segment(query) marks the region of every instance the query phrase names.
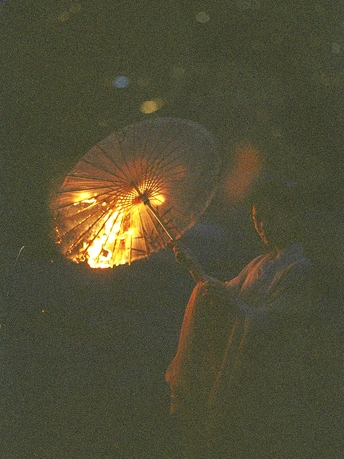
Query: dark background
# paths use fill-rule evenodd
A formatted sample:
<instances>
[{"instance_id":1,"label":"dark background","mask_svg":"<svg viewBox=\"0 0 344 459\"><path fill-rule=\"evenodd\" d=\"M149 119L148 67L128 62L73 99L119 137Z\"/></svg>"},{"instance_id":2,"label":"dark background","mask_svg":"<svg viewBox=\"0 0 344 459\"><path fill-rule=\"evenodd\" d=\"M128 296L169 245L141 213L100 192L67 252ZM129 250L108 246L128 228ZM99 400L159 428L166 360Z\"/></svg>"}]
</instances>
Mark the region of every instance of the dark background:
<instances>
[{"instance_id":1,"label":"dark background","mask_svg":"<svg viewBox=\"0 0 344 459\"><path fill-rule=\"evenodd\" d=\"M210 274L226 279L235 274L262 249L251 227L245 199L256 184L271 179L342 187L344 10L340 0L311 2L270 0L196 1L115 1L9 0L0 2L2 67L2 132L0 166L0 260L2 336L1 369L3 407L2 458L179 458L178 436L168 416L168 393L163 374L175 351L184 308L193 285L190 275L176 264L169 249L135 264L101 272L65 262L57 251L51 236L53 227L48 203L61 178L90 147L113 131L140 120L157 116L174 116L199 122L213 134L226 171L215 198L197 225L185 235L186 244L194 250ZM142 103L154 99L162 100L160 109L150 114L142 113ZM120 75L127 77L129 84L121 89L113 81Z\"/></svg>"}]
</instances>

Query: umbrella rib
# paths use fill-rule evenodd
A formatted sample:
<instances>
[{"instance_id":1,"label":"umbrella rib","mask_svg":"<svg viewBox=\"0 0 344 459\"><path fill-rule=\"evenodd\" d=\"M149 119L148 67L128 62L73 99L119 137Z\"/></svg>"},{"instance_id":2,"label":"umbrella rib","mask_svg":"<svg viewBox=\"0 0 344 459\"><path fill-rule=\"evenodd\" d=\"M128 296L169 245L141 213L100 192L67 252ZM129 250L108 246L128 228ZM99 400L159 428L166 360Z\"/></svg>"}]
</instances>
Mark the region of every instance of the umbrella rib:
<instances>
[{"instance_id":1,"label":"umbrella rib","mask_svg":"<svg viewBox=\"0 0 344 459\"><path fill-rule=\"evenodd\" d=\"M81 163L81 161L96 167L96 168L105 172L119 179L122 179L122 177L100 166L99 165L87 160L83 158L81 158L80 161ZM112 164L114 164L115 168L116 167L118 166L112 161L114 160L111 159L106 155L107 158L111 160ZM72 175L70 174L70 176L74 176Z\"/></svg>"},{"instance_id":2,"label":"umbrella rib","mask_svg":"<svg viewBox=\"0 0 344 459\"><path fill-rule=\"evenodd\" d=\"M127 180L129 180L130 183L134 183L137 187L137 184L133 179L132 173L130 172L130 168L123 150L122 147L122 146L115 132L114 135L114 136L117 142L118 147L124 163L126 167L129 172L129 177L123 172L121 168L119 168L121 171L125 176ZM114 163L117 167L118 167L116 163Z\"/></svg>"},{"instance_id":3,"label":"umbrella rib","mask_svg":"<svg viewBox=\"0 0 344 459\"><path fill-rule=\"evenodd\" d=\"M156 156L154 154L157 150L160 143L163 138L169 130L173 120L172 117L168 122L164 130L156 141L154 147L148 153L146 150L147 145L149 136L150 136L151 131L150 129L149 134L146 138L145 148L142 150L141 154L141 158L143 158L145 154L146 155L148 160L147 167L147 172L149 172L154 169L153 166L156 162L158 157L160 156L164 153L164 149L166 149L169 144L175 139L173 137L170 141L159 154L160 155ZM151 122L151 129L153 125L153 122Z\"/></svg>"},{"instance_id":4,"label":"umbrella rib","mask_svg":"<svg viewBox=\"0 0 344 459\"><path fill-rule=\"evenodd\" d=\"M59 218L60 223L61 222L64 222L74 217L75 217L83 212L88 210L92 210L92 208L97 206L99 208L98 203L94 203L94 205L89 206L83 209L80 209L71 215L64 218ZM56 210L57 211L60 209L65 209L68 205L61 207ZM87 218L91 217L94 214L90 215L82 221L83 222L87 220ZM103 214L104 215L109 208L107 208ZM69 206L72 206L73 206L73 204L69 204ZM96 212L97 210L97 208L93 210Z\"/></svg>"},{"instance_id":5,"label":"umbrella rib","mask_svg":"<svg viewBox=\"0 0 344 459\"><path fill-rule=\"evenodd\" d=\"M110 187L112 187L114 182L103 180L97 177L86 176L70 175L65 176L68 177L80 179L88 179L92 181L97 181L102 182L105 184L102 186L98 186L92 187L92 189L101 189L105 187L105 186ZM80 188L82 189L78 189L68 190L69 191L85 191L85 188ZM64 188L64 186L61 187Z\"/></svg>"},{"instance_id":6,"label":"umbrella rib","mask_svg":"<svg viewBox=\"0 0 344 459\"><path fill-rule=\"evenodd\" d=\"M171 117L166 125L165 129L164 129L159 137L156 141L154 146L148 153L147 148L148 140L149 140L153 127L154 120L151 120L149 127L150 127L148 134L145 139L145 143L140 155L141 165L141 172L142 176L145 176L144 171L142 159L146 156L147 158L147 169L148 173L151 169L151 165L150 164L153 160L153 165L157 158L153 156L158 147L162 139L168 131L169 130L173 120Z\"/></svg>"},{"instance_id":7,"label":"umbrella rib","mask_svg":"<svg viewBox=\"0 0 344 459\"><path fill-rule=\"evenodd\" d=\"M143 158L147 157L147 164L149 164L149 157L146 153L146 149L148 141L149 138L152 130L153 121L151 120L147 122L148 126L148 135L147 133L144 139L144 143L142 148L138 155L138 159L140 163L140 178L145 180L145 170ZM136 187L140 184L136 183ZM145 190L140 190L143 191Z\"/></svg>"},{"instance_id":8,"label":"umbrella rib","mask_svg":"<svg viewBox=\"0 0 344 459\"><path fill-rule=\"evenodd\" d=\"M98 237L100 233L103 229L105 226L105 225L111 216L111 213L106 220L105 220L103 224L99 230L96 234L94 238L89 242L83 252L86 252L87 250L90 246L93 241ZM114 225L117 221L118 216L117 216L112 227L112 229ZM97 261L99 260L100 252L97 257ZM114 250L113 253L115 253L116 248L114 246ZM109 232L107 239L108 241L108 238L111 232Z\"/></svg>"},{"instance_id":9,"label":"umbrella rib","mask_svg":"<svg viewBox=\"0 0 344 459\"><path fill-rule=\"evenodd\" d=\"M142 236L145 248L145 251L148 256L149 256L150 252L147 243L146 232L143 221L141 213L139 213L139 219L142 232Z\"/></svg>"},{"instance_id":10,"label":"umbrella rib","mask_svg":"<svg viewBox=\"0 0 344 459\"><path fill-rule=\"evenodd\" d=\"M115 188L113 185L112 186L108 186L106 187L102 186L89 188L88 189L82 188L76 188L72 189L64 190L59 193L60 194L71 192L82 192L96 190L100 190L105 188L110 190ZM118 185L116 189L121 190L121 189Z\"/></svg>"},{"instance_id":11,"label":"umbrella rib","mask_svg":"<svg viewBox=\"0 0 344 459\"><path fill-rule=\"evenodd\" d=\"M154 223L157 222L158 222L160 226L160 223L156 218L153 213L149 212L147 212L148 218L151 220L152 226L158 238L159 239L161 244L164 244L164 242L159 233ZM154 221L153 219L154 216Z\"/></svg>"},{"instance_id":12,"label":"umbrella rib","mask_svg":"<svg viewBox=\"0 0 344 459\"><path fill-rule=\"evenodd\" d=\"M141 157L147 156L149 158L148 152L146 150L148 142L149 139L152 131L153 125L154 120L150 120L150 121L148 125L149 129L148 132L149 133L145 136L144 143L141 153Z\"/></svg>"},{"instance_id":13,"label":"umbrella rib","mask_svg":"<svg viewBox=\"0 0 344 459\"><path fill-rule=\"evenodd\" d=\"M188 149L181 152L179 156L175 156L171 158L169 157L175 152L182 147L183 147L183 143L181 143L175 147L172 151L169 152L169 156L166 158L164 158L161 153L160 156L161 157L160 161L155 161L152 165L152 169L148 172L152 172L155 167L156 170L158 166L165 162L164 167L165 168L167 167L167 172L169 170L170 170L167 166L172 162L173 161L174 162L177 160L182 159L185 154L188 153L194 149L198 148L204 141L204 139L200 139L202 140L197 144L192 146ZM171 160L167 162L169 158Z\"/></svg>"},{"instance_id":14,"label":"umbrella rib","mask_svg":"<svg viewBox=\"0 0 344 459\"><path fill-rule=\"evenodd\" d=\"M62 222L66 221L72 218L85 211L92 210L92 208L97 206L98 203L93 203L93 205L88 206L82 209L76 210L76 212L69 216L62 218L60 216L59 221ZM57 212L61 209L66 209L66 207L70 207L74 205L73 204L69 204L67 205L58 207L55 211L56 212Z\"/></svg>"},{"instance_id":15,"label":"umbrella rib","mask_svg":"<svg viewBox=\"0 0 344 459\"><path fill-rule=\"evenodd\" d=\"M134 135L133 142L134 159L135 159L133 166L135 170L135 175L136 181L133 181L136 188L140 190L141 192L145 192L142 188L143 183L138 183L141 182L145 174L144 173L144 162L143 160L144 156L143 151L144 153L144 147L138 151L137 149L138 147L136 144L137 128L139 125L139 123L133 125L133 131ZM138 186L141 185L141 188Z\"/></svg>"},{"instance_id":16,"label":"umbrella rib","mask_svg":"<svg viewBox=\"0 0 344 459\"><path fill-rule=\"evenodd\" d=\"M57 210L62 209L82 202L85 200L79 200L81 201L76 201L70 202L64 205L59 205L61 206L56 207L56 209L53 208L53 210L59 211ZM98 194L95 196L98 198L101 196L111 196L111 192L110 195L108 192L104 193ZM82 192L85 190L73 190L71 191L72 193L77 192ZM59 193L59 195L62 195L68 192L64 191L66 192ZM95 189L97 188L92 188L94 189L87 190L90 191ZM57 197L55 201L59 200L58 199L58 197ZM104 202L106 201L101 201ZM100 187L99 189L101 189ZM85 209L86 211L86 208Z\"/></svg>"},{"instance_id":17,"label":"umbrella rib","mask_svg":"<svg viewBox=\"0 0 344 459\"><path fill-rule=\"evenodd\" d=\"M128 176L124 171L114 160L114 158L110 158L104 149L97 144L96 146L108 157L119 170L123 175L125 179L129 181L131 184L132 180L130 176L129 178ZM119 142L116 135L114 133L114 137L115 137L121 153L123 158L123 153ZM125 161L125 165L127 166L128 170L129 168ZM123 181L123 178L122 179Z\"/></svg>"},{"instance_id":18,"label":"umbrella rib","mask_svg":"<svg viewBox=\"0 0 344 459\"><path fill-rule=\"evenodd\" d=\"M161 133L160 137L156 140L155 146L153 147L149 153L149 156L152 156L155 162L158 157L163 155L164 151L163 149L158 155L154 157L154 153L155 153L161 141L166 134L169 130L172 124L173 120L173 118L170 118L170 119L166 125L166 126L165 130ZM174 138L173 136L164 148L166 149L166 148L170 143L174 141L174 140L179 134L180 133L176 133Z\"/></svg>"},{"instance_id":19,"label":"umbrella rib","mask_svg":"<svg viewBox=\"0 0 344 459\"><path fill-rule=\"evenodd\" d=\"M187 221L192 222L190 223L195 223L195 220L188 217L181 212L177 209L171 206L171 207L164 212L162 216L163 217L165 217L168 213L172 211L176 214L182 217Z\"/></svg>"},{"instance_id":20,"label":"umbrella rib","mask_svg":"<svg viewBox=\"0 0 344 459\"><path fill-rule=\"evenodd\" d=\"M93 214L85 218L76 225L64 233L63 233L62 237L64 237L73 231L77 228L84 224L89 218L93 216ZM81 235L78 239L77 242L78 243L83 236L102 218L106 215L106 211L104 211L93 223L93 224L88 227ZM68 219L69 218L65 219L68 220ZM74 246L76 245L75 243Z\"/></svg>"},{"instance_id":21,"label":"umbrella rib","mask_svg":"<svg viewBox=\"0 0 344 459\"><path fill-rule=\"evenodd\" d=\"M169 141L160 152L158 155L154 156L154 154L157 150L163 138L169 130L172 124L173 120L172 117L167 124L166 129L165 129L157 140L155 145L152 149L149 154L149 157L153 158L154 162L153 164L156 163L159 157L163 157L166 150L169 145L174 142L177 137L181 134L178 131L175 135L171 137ZM185 126L189 123L185 121L184 126Z\"/></svg>"},{"instance_id":22,"label":"umbrella rib","mask_svg":"<svg viewBox=\"0 0 344 459\"><path fill-rule=\"evenodd\" d=\"M181 158L187 153L200 146L205 140L205 136L203 136L197 145L193 144L188 149L181 152L180 158ZM169 156L177 150L184 146L183 145L185 141L185 139L184 141L178 144L174 147L174 149L169 152ZM166 150L167 147L178 138L179 133L176 133L176 134L171 140L164 148ZM163 159L158 163L164 162L167 158L163 156L164 150L162 150L159 156ZM191 122L185 122L183 126L187 126Z\"/></svg>"}]
</instances>

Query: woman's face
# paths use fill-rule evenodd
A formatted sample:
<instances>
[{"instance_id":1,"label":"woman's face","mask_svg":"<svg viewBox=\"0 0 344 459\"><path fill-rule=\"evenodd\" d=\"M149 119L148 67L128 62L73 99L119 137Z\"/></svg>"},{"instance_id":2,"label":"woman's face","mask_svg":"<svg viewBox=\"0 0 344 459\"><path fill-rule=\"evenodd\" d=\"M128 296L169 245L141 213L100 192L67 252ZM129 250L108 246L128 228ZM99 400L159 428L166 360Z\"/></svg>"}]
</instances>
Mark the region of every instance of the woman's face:
<instances>
[{"instance_id":1,"label":"woman's face","mask_svg":"<svg viewBox=\"0 0 344 459\"><path fill-rule=\"evenodd\" d=\"M259 217L257 210L255 206L252 206L252 218L254 225L256 231L265 245L268 245L268 241L265 233L263 220Z\"/></svg>"}]
</instances>

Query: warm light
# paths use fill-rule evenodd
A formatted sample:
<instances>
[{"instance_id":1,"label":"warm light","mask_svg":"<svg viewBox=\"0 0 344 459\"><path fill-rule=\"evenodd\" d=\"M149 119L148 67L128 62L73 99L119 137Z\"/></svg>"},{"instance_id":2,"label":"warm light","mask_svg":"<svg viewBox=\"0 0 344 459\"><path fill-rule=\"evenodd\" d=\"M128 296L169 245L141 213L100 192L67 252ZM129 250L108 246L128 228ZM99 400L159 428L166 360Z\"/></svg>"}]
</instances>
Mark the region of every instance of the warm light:
<instances>
[{"instance_id":1,"label":"warm light","mask_svg":"<svg viewBox=\"0 0 344 459\"><path fill-rule=\"evenodd\" d=\"M137 235L142 234L142 211L145 207L145 199L148 199L151 204L156 207L164 203L165 197L162 193L161 187L153 181L145 181L134 186L128 190L126 194L122 196L121 200L112 205L106 201L98 202L94 194L86 191L78 193L74 205L83 208L83 204L85 204L83 212L86 211L94 205L99 205L104 209L103 224L101 227L95 225L94 232L89 234L82 244L77 253L72 256L73 260L77 262L85 261L93 268L109 268L115 265L130 264L132 257L132 244L133 240Z\"/></svg>"},{"instance_id":2,"label":"warm light","mask_svg":"<svg viewBox=\"0 0 344 459\"><path fill-rule=\"evenodd\" d=\"M150 202L153 206L158 206L164 203L165 201L165 195L164 195L160 185L158 185L155 181L151 180L152 181L145 181L138 186L139 190L145 195L146 195Z\"/></svg>"},{"instance_id":3,"label":"warm light","mask_svg":"<svg viewBox=\"0 0 344 459\"><path fill-rule=\"evenodd\" d=\"M143 102L140 109L142 113L146 114L150 114L155 112L163 107L164 103L162 99L158 98L156 99L155 99Z\"/></svg>"},{"instance_id":4,"label":"warm light","mask_svg":"<svg viewBox=\"0 0 344 459\"><path fill-rule=\"evenodd\" d=\"M107 268L112 267L114 263L113 258L113 249L120 230L123 216L123 211L118 210L113 212L106 222L100 234L87 246L87 243L84 243L84 250L86 250L86 258L89 265L93 268Z\"/></svg>"},{"instance_id":5,"label":"warm light","mask_svg":"<svg viewBox=\"0 0 344 459\"><path fill-rule=\"evenodd\" d=\"M158 206L164 203L165 201L165 196L161 194L155 194L151 196L149 200L150 200L150 203L154 206Z\"/></svg>"},{"instance_id":6,"label":"warm light","mask_svg":"<svg viewBox=\"0 0 344 459\"><path fill-rule=\"evenodd\" d=\"M137 107L144 113L153 113L149 118L112 133L92 147L68 173L59 189L53 185L50 207L54 220L55 240L61 253L70 261L87 264L93 268L110 268L116 265L127 264L145 258L162 249L172 240L180 238L196 221L209 204L214 194L219 172L219 161L212 136L201 126L190 120L171 117L156 117L154 112L164 106L167 100L158 97L156 92L156 98L146 101L142 98ZM118 71L105 83L124 87L128 82L126 77ZM185 70L182 66L175 69L175 77L184 76ZM71 0L68 4L79 5L78 0Z\"/></svg>"},{"instance_id":7,"label":"warm light","mask_svg":"<svg viewBox=\"0 0 344 459\"><path fill-rule=\"evenodd\" d=\"M77 194L77 199L73 204L74 206L78 205L81 203L95 203L96 201L96 199L94 198L92 193L88 192L81 192Z\"/></svg>"},{"instance_id":8,"label":"warm light","mask_svg":"<svg viewBox=\"0 0 344 459\"><path fill-rule=\"evenodd\" d=\"M80 253L84 254L80 260L80 255L75 256L75 261L85 260L93 268L108 268L126 263L130 264L131 260L132 240L135 234L139 234L140 223L140 219L132 215L129 220L123 208L120 206L115 210L111 210L104 225L101 230L92 240L92 235L89 241L83 243ZM158 195L156 197L158 203L163 202L163 197ZM138 201L136 207L144 206L144 203Z\"/></svg>"}]
</instances>

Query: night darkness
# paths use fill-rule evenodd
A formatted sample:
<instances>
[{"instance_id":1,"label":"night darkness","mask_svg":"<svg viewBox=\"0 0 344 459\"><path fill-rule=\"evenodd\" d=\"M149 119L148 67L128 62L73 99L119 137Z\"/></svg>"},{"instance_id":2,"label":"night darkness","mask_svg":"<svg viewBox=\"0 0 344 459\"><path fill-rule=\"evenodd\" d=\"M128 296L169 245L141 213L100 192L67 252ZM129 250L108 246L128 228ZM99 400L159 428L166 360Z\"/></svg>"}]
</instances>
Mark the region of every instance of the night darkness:
<instances>
[{"instance_id":1,"label":"night darkness","mask_svg":"<svg viewBox=\"0 0 344 459\"><path fill-rule=\"evenodd\" d=\"M344 10L340 1L223 0L215 1L125 1L9 0L0 2L2 37L2 108L0 217L1 313L2 323L1 374L3 406L2 459L98 458L179 458L177 437L168 415L169 394L163 375L176 350L183 310L194 283L186 270L176 264L169 248L147 259L109 270L95 270L65 261L55 248L49 202L64 176L91 147L112 132L134 122L160 116L184 118L198 122L213 135L223 162L224 178L210 207L184 238L211 275L227 280L262 250L247 213L246 199L254 185L272 179L331 187L337 196L343 180L344 50Z\"/></svg>"}]
</instances>

